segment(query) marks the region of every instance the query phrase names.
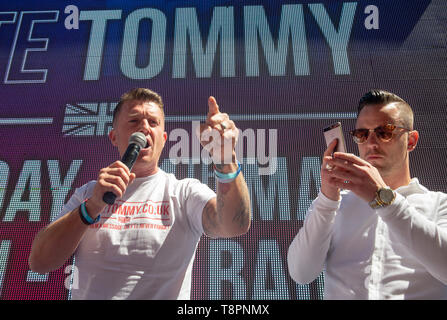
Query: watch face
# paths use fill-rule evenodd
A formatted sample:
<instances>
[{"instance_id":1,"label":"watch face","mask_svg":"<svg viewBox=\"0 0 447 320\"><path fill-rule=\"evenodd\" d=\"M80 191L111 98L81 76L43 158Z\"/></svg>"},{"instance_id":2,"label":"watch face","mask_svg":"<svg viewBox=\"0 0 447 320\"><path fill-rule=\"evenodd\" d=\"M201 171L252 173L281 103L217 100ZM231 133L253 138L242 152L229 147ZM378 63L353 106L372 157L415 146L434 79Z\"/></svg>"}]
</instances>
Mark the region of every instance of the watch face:
<instances>
[{"instance_id":1,"label":"watch face","mask_svg":"<svg viewBox=\"0 0 447 320\"><path fill-rule=\"evenodd\" d=\"M385 188L384 188L379 191L379 193L380 199L385 203L391 203L394 198L394 193L391 189Z\"/></svg>"}]
</instances>

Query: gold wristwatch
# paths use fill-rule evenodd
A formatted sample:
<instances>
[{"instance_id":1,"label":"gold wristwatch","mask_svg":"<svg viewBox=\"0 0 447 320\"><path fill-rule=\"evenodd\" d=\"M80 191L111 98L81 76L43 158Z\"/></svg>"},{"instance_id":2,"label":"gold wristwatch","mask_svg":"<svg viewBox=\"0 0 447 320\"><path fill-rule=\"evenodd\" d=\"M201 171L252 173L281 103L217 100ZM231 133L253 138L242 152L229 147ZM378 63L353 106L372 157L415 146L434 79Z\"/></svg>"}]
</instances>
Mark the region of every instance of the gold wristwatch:
<instances>
[{"instance_id":1,"label":"gold wristwatch","mask_svg":"<svg viewBox=\"0 0 447 320\"><path fill-rule=\"evenodd\" d=\"M371 208L376 209L382 207L388 206L388 205L392 204L396 197L395 193L392 189L388 187L383 187L385 188L380 188L376 191L376 195L375 197L369 204Z\"/></svg>"}]
</instances>

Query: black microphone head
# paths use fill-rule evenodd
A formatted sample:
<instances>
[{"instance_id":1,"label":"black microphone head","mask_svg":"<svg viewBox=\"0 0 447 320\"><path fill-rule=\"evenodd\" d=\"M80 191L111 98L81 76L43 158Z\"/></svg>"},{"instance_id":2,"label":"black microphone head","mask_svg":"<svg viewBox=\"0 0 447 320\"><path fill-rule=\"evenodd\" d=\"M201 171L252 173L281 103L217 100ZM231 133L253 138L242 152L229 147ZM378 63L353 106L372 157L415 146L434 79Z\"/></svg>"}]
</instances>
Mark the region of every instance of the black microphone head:
<instances>
[{"instance_id":1,"label":"black microphone head","mask_svg":"<svg viewBox=\"0 0 447 320\"><path fill-rule=\"evenodd\" d=\"M144 134L140 132L136 132L132 134L129 139L129 145L131 144L135 144L139 146L142 149L146 147L147 145L147 140Z\"/></svg>"}]
</instances>

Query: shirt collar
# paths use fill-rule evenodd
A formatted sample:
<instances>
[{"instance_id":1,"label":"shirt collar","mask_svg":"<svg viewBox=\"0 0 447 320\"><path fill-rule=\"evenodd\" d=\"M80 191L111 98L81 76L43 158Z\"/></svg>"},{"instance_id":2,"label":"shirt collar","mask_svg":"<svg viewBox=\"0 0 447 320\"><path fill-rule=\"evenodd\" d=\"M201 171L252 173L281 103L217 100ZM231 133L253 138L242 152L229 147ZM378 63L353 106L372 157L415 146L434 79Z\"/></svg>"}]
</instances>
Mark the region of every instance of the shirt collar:
<instances>
[{"instance_id":1,"label":"shirt collar","mask_svg":"<svg viewBox=\"0 0 447 320\"><path fill-rule=\"evenodd\" d=\"M159 176L163 174L165 172L160 168L158 168L158 171L156 173L149 176L147 176L135 178L133 182L138 184L139 183L140 183L153 180L157 178Z\"/></svg>"},{"instance_id":2,"label":"shirt collar","mask_svg":"<svg viewBox=\"0 0 447 320\"><path fill-rule=\"evenodd\" d=\"M428 189L424 187L424 186L420 184L417 178L412 178L409 184L405 186L402 186L396 189L396 191L403 195L408 195L416 193L424 193L428 192Z\"/></svg>"}]
</instances>

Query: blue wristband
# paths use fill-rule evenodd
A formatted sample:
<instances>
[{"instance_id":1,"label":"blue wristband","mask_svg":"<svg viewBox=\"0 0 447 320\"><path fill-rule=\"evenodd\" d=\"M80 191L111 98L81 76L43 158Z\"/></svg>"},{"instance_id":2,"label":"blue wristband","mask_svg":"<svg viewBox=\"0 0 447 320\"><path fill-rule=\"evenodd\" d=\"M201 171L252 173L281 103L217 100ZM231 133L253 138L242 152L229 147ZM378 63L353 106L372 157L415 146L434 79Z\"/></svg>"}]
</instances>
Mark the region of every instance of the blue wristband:
<instances>
[{"instance_id":1,"label":"blue wristband","mask_svg":"<svg viewBox=\"0 0 447 320\"><path fill-rule=\"evenodd\" d=\"M238 168L236 172L228 173L222 173L214 169L215 176L218 182L223 183L228 183L232 181L238 176L241 171L241 165L239 161L237 161L238 165Z\"/></svg>"},{"instance_id":2,"label":"blue wristband","mask_svg":"<svg viewBox=\"0 0 447 320\"><path fill-rule=\"evenodd\" d=\"M79 212L82 222L87 225L91 225L99 221L100 219L100 215L99 215L94 219L92 219L88 213L86 208L85 201L81 203Z\"/></svg>"}]
</instances>

